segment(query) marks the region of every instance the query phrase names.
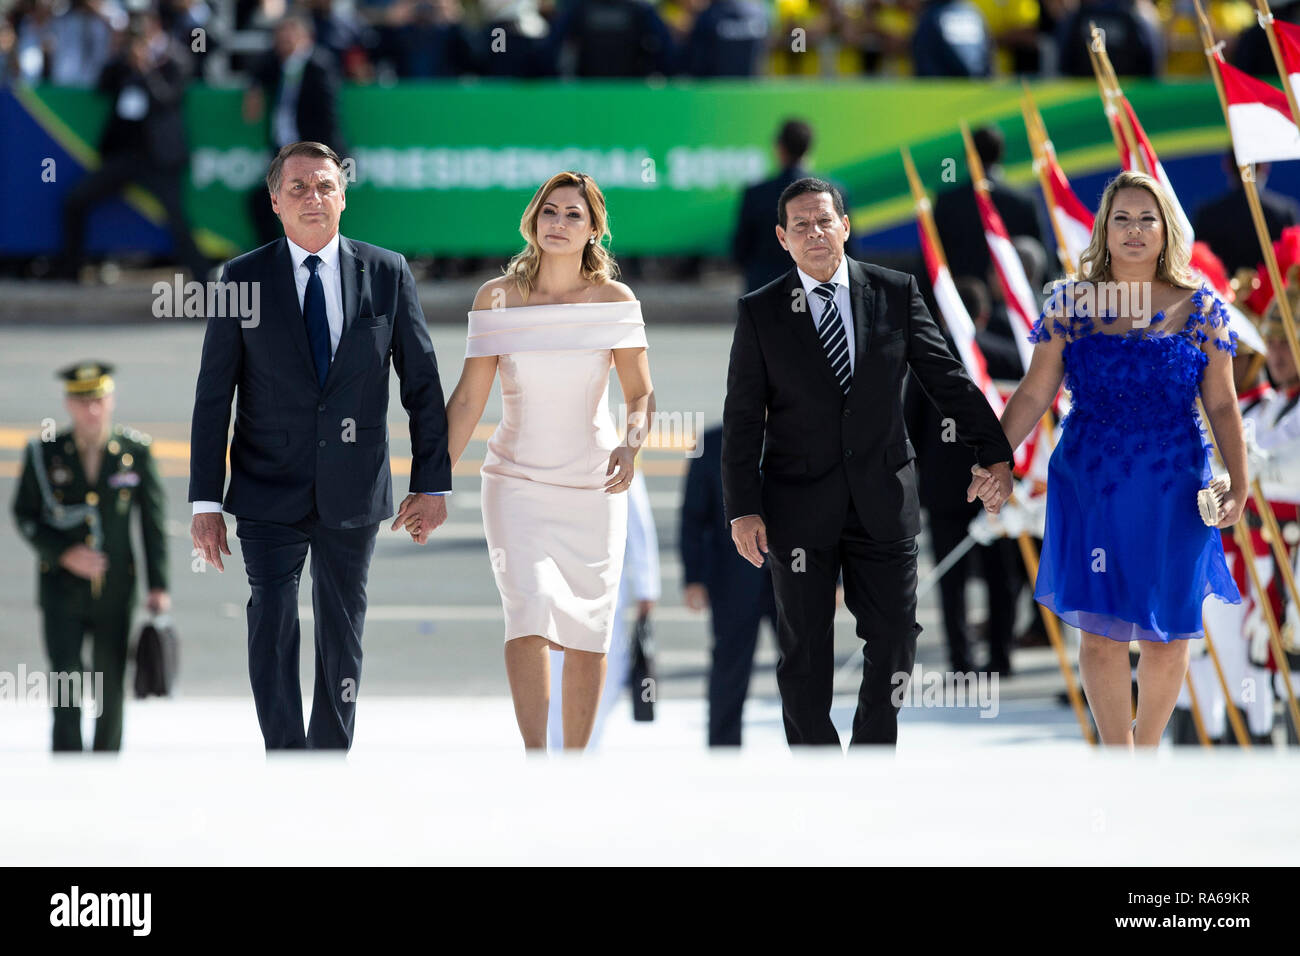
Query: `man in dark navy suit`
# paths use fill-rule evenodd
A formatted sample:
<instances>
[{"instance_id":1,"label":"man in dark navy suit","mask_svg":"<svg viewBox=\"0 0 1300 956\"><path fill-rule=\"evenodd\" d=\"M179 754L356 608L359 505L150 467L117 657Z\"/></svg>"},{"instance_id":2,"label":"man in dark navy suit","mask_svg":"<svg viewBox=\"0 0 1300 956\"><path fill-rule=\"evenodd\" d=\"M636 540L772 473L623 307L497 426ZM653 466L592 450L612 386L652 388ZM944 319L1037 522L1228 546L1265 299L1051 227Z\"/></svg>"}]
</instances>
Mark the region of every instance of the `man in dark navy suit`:
<instances>
[{"instance_id":1,"label":"man in dark navy suit","mask_svg":"<svg viewBox=\"0 0 1300 956\"><path fill-rule=\"evenodd\" d=\"M917 544L920 521L913 448L904 425L901 402L902 382L909 368L985 471L968 488L968 501L977 496L995 513L1011 494L1011 451L996 414L946 345L911 275L850 259L844 253L850 222L835 186L819 179L802 179L790 185L779 199L776 234L796 264L787 273L739 300L724 408L722 459L725 505L737 550L758 568L770 559L778 617L779 659L777 669L787 740L792 745L840 745L830 714L833 693L835 582L842 568L845 600L864 642L865 667L852 729L852 744L895 744L897 737L897 693L912 670L919 627L916 622Z\"/></svg>"},{"instance_id":2,"label":"man in dark navy suit","mask_svg":"<svg viewBox=\"0 0 1300 956\"><path fill-rule=\"evenodd\" d=\"M451 481L446 414L437 364L408 263L399 254L340 236L337 227L345 204L343 167L335 151L318 142L284 146L270 167L266 185L286 236L229 262L222 272L223 289L235 288L256 306L251 315L209 315L193 412L189 500L195 504L191 535L198 553L220 570L228 550L222 507L234 515L252 595L247 607L250 679L267 749L350 748L361 667L367 577L379 523L394 513L386 426L390 364L399 374L401 400L409 415L412 456L410 488L392 528L404 525L420 545L444 520ZM298 581L309 550L312 556L316 675L310 727L304 731L299 680ZM229 488L225 489L225 464L232 397L236 399Z\"/></svg>"},{"instance_id":3,"label":"man in dark navy suit","mask_svg":"<svg viewBox=\"0 0 1300 956\"><path fill-rule=\"evenodd\" d=\"M742 711L749 686L760 624L765 619L776 629L776 614L771 576L767 568L756 568L737 553L724 512L721 453L722 426L716 426L703 432L698 456L690 461L680 519L679 547L683 565L685 604L694 611L709 610L713 640L708 690L708 746L737 746L741 745Z\"/></svg>"}]
</instances>

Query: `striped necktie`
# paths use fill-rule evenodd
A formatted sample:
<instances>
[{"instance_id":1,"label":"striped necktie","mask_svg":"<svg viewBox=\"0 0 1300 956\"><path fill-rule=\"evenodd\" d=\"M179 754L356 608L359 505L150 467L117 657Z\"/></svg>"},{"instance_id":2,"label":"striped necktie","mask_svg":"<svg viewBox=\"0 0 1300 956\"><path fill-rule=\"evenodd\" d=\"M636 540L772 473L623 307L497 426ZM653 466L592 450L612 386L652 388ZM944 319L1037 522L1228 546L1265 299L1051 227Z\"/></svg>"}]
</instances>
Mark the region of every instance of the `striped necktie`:
<instances>
[{"instance_id":1,"label":"striped necktie","mask_svg":"<svg viewBox=\"0 0 1300 956\"><path fill-rule=\"evenodd\" d=\"M826 281L814 287L813 292L824 302L825 307L818 325L818 337L829 359L833 372L846 396L850 389L852 377L848 338L835 299L836 284Z\"/></svg>"}]
</instances>

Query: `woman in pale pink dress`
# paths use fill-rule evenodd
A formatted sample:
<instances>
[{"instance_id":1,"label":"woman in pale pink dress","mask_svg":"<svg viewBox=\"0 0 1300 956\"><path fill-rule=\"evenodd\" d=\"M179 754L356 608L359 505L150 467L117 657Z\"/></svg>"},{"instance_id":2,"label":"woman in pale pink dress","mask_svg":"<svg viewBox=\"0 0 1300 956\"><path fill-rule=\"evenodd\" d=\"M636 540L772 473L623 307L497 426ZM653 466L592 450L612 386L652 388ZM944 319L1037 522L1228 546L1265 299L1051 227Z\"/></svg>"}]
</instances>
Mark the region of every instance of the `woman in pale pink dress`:
<instances>
[{"instance_id":1,"label":"woman in pale pink dress","mask_svg":"<svg viewBox=\"0 0 1300 956\"><path fill-rule=\"evenodd\" d=\"M447 404L450 455L454 464L460 459L482 415L496 374L501 376L503 419L490 439L482 469L482 512L491 565L504 607L506 667L518 723L526 749L546 749L550 678L548 648L565 652L562 683L563 736L565 749L587 746L604 680L626 538L627 496L637 451L655 409L640 304L627 286L613 279L618 270L603 242L609 235L604 197L594 181L581 173L561 172L540 187L527 207L519 225L527 247L512 259L503 276L480 287L469 315L467 355L461 378ZM616 368L627 410L626 439L620 443L607 400L610 367Z\"/></svg>"}]
</instances>

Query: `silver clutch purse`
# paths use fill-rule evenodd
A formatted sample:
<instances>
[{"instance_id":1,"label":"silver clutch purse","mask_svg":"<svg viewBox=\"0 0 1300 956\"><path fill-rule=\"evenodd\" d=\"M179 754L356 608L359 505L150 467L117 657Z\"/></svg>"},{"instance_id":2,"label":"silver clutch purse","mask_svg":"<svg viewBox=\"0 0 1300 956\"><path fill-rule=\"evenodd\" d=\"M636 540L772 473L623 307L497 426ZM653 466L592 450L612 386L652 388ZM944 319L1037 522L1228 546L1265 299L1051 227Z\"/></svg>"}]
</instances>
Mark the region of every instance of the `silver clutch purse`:
<instances>
[{"instance_id":1,"label":"silver clutch purse","mask_svg":"<svg viewBox=\"0 0 1300 956\"><path fill-rule=\"evenodd\" d=\"M1202 521L1211 528L1217 525L1221 517L1221 506L1231 488L1229 476L1225 475L1210 480L1209 486L1198 491L1197 501Z\"/></svg>"}]
</instances>

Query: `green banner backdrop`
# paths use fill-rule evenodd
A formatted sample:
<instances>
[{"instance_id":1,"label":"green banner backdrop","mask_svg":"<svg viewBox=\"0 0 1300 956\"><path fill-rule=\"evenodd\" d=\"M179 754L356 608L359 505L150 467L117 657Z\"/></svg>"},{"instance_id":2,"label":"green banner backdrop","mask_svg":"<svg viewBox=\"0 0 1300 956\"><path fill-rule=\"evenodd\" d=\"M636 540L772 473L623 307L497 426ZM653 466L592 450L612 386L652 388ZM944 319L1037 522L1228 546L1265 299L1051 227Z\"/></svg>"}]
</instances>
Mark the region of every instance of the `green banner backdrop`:
<instances>
[{"instance_id":1,"label":"green banner backdrop","mask_svg":"<svg viewBox=\"0 0 1300 956\"><path fill-rule=\"evenodd\" d=\"M966 176L958 123L999 123L1007 138L1006 172L1011 181L1028 182L1032 176L1020 112L1021 88L1013 83L941 82L760 82L696 83L420 84L345 88L340 109L355 179L348 188L347 233L409 254L506 255L518 249L518 216L537 186L556 170L575 167L592 175L608 193L615 250L622 254L725 253L740 189L774 169L771 142L778 123L791 115L807 119L816 131L812 168L845 184L852 198L853 227L861 235L912 222L911 204L897 148L909 145L926 186L932 191ZM269 156L261 125L243 122L240 91L196 87L187 95L186 116L192 154L187 204L205 246L222 254L253 244L245 196L262 181ZM1163 158L1216 151L1227 143L1227 134L1211 83L1131 83L1125 88ZM1038 83L1032 89L1068 174L1086 174L1116 168L1115 152L1093 82ZM91 92L42 88L16 94L35 120L76 158L89 163L108 104Z\"/></svg>"}]
</instances>

